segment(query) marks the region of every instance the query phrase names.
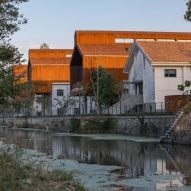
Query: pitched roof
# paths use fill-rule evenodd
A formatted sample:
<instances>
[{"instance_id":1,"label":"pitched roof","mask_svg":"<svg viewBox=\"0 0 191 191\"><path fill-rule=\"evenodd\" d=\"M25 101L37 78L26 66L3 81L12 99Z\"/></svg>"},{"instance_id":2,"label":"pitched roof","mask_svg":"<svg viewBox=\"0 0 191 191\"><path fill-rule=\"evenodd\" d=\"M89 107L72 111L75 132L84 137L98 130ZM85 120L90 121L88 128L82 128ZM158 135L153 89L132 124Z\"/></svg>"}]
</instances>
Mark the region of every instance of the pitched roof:
<instances>
[{"instance_id":1,"label":"pitched roof","mask_svg":"<svg viewBox=\"0 0 191 191\"><path fill-rule=\"evenodd\" d=\"M110 55L123 56L128 56L128 54L132 45L131 43L127 43L125 44L85 44L79 45L79 48L82 54L85 55L92 55L90 56L99 55L107 55L112 56Z\"/></svg>"},{"instance_id":2,"label":"pitched roof","mask_svg":"<svg viewBox=\"0 0 191 191\"><path fill-rule=\"evenodd\" d=\"M149 56L153 63L160 62L168 63L179 62L191 62L191 42L168 42L154 41L156 42L137 41L138 44L148 56Z\"/></svg>"}]
</instances>

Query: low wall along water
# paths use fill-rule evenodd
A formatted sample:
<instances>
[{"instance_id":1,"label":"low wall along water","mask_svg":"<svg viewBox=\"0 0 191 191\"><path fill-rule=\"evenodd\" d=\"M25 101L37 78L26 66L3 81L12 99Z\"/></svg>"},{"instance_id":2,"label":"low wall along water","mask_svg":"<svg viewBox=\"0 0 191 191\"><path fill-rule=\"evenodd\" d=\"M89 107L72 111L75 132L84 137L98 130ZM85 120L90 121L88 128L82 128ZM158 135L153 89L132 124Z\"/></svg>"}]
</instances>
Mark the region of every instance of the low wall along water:
<instances>
[{"instance_id":1,"label":"low wall along water","mask_svg":"<svg viewBox=\"0 0 191 191\"><path fill-rule=\"evenodd\" d=\"M92 131L87 125L88 121L97 120L106 120L104 119L110 120L115 119L117 125L112 130L104 131L104 133L116 133L130 135L141 135L153 137L159 137L164 134L167 129L171 126L176 116L172 115L143 115L141 116L100 116L99 118L95 116L91 117L81 117L76 117L79 122L79 131L85 133L96 133L96 130ZM22 128L31 128L45 130L55 131L70 132L71 121L74 117L27 117L29 118L23 117L17 117L15 118L0 118L0 124L5 125L9 127Z\"/></svg>"}]
</instances>

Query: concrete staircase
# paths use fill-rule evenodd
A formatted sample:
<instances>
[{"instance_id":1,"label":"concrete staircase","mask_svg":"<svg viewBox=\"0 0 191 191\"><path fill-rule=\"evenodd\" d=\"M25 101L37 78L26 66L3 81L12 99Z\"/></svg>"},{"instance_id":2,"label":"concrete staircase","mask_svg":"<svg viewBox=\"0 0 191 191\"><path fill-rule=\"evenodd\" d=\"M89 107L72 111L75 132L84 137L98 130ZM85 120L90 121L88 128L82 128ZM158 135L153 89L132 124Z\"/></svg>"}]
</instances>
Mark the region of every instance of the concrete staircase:
<instances>
[{"instance_id":1,"label":"concrete staircase","mask_svg":"<svg viewBox=\"0 0 191 191\"><path fill-rule=\"evenodd\" d=\"M160 137L160 142L163 143L168 143L172 142L172 136L173 132L177 125L183 117L184 115L184 109L187 107L185 106L181 109L180 109L176 116L174 123L172 124L170 128L166 131L164 135ZM188 96L189 96L189 103L191 103L191 90L187 90L187 91L182 94Z\"/></svg>"},{"instance_id":2,"label":"concrete staircase","mask_svg":"<svg viewBox=\"0 0 191 191\"><path fill-rule=\"evenodd\" d=\"M184 108L182 108L177 114L175 120L168 130L166 131L164 135L160 137L160 142L163 143L169 143L171 139L171 136L176 126L182 118L184 114Z\"/></svg>"}]
</instances>

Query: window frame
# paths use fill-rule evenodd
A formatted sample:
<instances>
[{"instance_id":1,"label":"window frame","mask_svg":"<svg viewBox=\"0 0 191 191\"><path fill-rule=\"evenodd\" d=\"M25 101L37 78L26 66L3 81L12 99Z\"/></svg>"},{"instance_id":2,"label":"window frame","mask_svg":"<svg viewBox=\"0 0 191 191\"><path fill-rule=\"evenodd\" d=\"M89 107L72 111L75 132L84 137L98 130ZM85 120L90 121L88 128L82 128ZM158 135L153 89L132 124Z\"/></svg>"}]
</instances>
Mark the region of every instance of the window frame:
<instances>
[{"instance_id":1,"label":"window frame","mask_svg":"<svg viewBox=\"0 0 191 191\"><path fill-rule=\"evenodd\" d=\"M64 95L64 90L62 89L57 89L57 97L65 96Z\"/></svg>"},{"instance_id":2,"label":"window frame","mask_svg":"<svg viewBox=\"0 0 191 191\"><path fill-rule=\"evenodd\" d=\"M167 77L173 78L171 77L177 77L177 70L175 69L164 69L164 75L165 79ZM172 71L173 71L173 72L172 73Z\"/></svg>"}]
</instances>

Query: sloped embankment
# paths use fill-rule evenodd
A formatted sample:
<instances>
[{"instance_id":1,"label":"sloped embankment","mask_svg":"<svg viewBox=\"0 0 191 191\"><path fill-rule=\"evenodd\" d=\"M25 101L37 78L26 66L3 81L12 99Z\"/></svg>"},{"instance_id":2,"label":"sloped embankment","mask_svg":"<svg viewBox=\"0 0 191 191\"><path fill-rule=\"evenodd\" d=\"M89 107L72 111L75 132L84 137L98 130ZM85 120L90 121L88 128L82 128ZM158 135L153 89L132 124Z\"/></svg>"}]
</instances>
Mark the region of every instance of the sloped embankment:
<instances>
[{"instance_id":1,"label":"sloped embankment","mask_svg":"<svg viewBox=\"0 0 191 191\"><path fill-rule=\"evenodd\" d=\"M190 104L186 107L185 107L183 116L182 117L178 122L176 125L176 126L172 134L171 139L172 143L177 144L187 145L191 145L191 104Z\"/></svg>"}]
</instances>

